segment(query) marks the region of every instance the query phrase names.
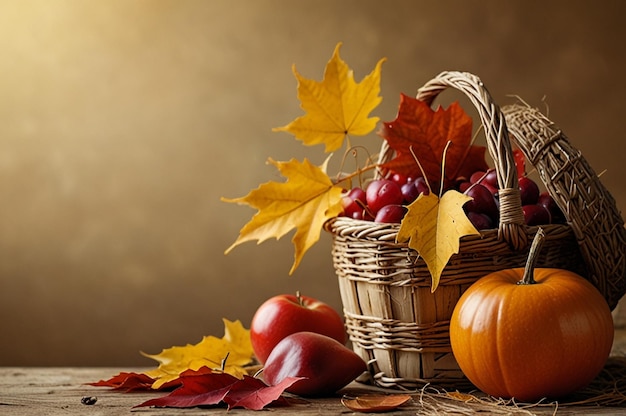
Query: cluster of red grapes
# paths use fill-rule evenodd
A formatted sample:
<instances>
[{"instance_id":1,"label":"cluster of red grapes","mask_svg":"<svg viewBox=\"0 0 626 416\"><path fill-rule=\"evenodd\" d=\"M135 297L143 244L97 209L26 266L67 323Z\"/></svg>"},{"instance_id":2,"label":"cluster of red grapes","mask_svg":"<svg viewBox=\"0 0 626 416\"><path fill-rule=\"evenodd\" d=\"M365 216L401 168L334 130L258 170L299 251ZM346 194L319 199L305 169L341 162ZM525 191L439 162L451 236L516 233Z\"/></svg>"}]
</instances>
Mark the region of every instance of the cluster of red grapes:
<instances>
[{"instance_id":1,"label":"cluster of red grapes","mask_svg":"<svg viewBox=\"0 0 626 416\"><path fill-rule=\"evenodd\" d=\"M343 194L343 215L351 218L386 223L400 223L407 211L407 206L411 203L421 194L427 195L431 190L423 177L409 178L399 174L392 174L389 178L372 180L365 188L355 187ZM478 230L492 229L497 227L499 220L499 204L497 178L495 170L491 169L486 172L476 172L468 179L460 178L453 188L473 198L463 206L469 219ZM525 175L518 178L524 218L527 225L541 225L566 222L564 216L550 194L546 192L541 193L537 183Z\"/></svg>"}]
</instances>

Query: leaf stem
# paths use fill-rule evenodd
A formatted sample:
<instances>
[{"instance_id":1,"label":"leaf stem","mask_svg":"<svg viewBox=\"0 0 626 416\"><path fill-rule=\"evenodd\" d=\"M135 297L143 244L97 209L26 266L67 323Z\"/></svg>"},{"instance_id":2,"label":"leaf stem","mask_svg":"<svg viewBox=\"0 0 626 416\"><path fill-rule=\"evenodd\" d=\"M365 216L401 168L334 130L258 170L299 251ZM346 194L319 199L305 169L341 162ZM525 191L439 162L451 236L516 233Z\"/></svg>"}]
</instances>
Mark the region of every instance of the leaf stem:
<instances>
[{"instance_id":1,"label":"leaf stem","mask_svg":"<svg viewBox=\"0 0 626 416\"><path fill-rule=\"evenodd\" d=\"M332 182L336 185L340 184L339 183L347 181L352 179L355 177L362 175L362 173L366 172L373 169L377 168L379 166L376 164L371 164L373 165L368 165L353 172L340 177L334 178L336 179Z\"/></svg>"},{"instance_id":2,"label":"leaf stem","mask_svg":"<svg viewBox=\"0 0 626 416\"><path fill-rule=\"evenodd\" d=\"M529 251L528 258L524 270L523 279L516 283L519 285L529 285L538 283L534 279L534 272L539 256L540 252L545 240L545 233L542 228L538 228Z\"/></svg>"},{"instance_id":3,"label":"leaf stem","mask_svg":"<svg viewBox=\"0 0 626 416\"><path fill-rule=\"evenodd\" d=\"M345 152L341 160L340 169L340 173L336 177L334 183L338 183L342 181L349 180L356 176L360 177L359 178L359 186L362 186L362 179L361 177L362 173L377 166L374 164L370 164L372 163L372 159L371 155L366 147L362 146L357 146L351 147L350 145ZM347 158L350 154L353 156L356 166L356 171L350 174L346 174L344 177L340 176L343 170L346 163ZM358 152L359 149L363 150L367 155L366 160L366 167L362 169L359 169L359 165Z\"/></svg>"},{"instance_id":4,"label":"leaf stem","mask_svg":"<svg viewBox=\"0 0 626 416\"><path fill-rule=\"evenodd\" d=\"M230 354L228 351L226 355L221 362L220 369L223 372L225 372L226 365L228 358Z\"/></svg>"},{"instance_id":5,"label":"leaf stem","mask_svg":"<svg viewBox=\"0 0 626 416\"><path fill-rule=\"evenodd\" d=\"M429 182L426 174L423 167L420 162L414 150L412 145L408 147L410 151L423 176L430 193L432 193L432 189Z\"/></svg>"},{"instance_id":6,"label":"leaf stem","mask_svg":"<svg viewBox=\"0 0 626 416\"><path fill-rule=\"evenodd\" d=\"M440 186L439 197L441 198L443 194L444 185L445 181L445 174L446 160L447 152L449 148L452 143L453 142L449 140L446 144L446 145L443 151L442 158L442 162L441 181Z\"/></svg>"}]
</instances>

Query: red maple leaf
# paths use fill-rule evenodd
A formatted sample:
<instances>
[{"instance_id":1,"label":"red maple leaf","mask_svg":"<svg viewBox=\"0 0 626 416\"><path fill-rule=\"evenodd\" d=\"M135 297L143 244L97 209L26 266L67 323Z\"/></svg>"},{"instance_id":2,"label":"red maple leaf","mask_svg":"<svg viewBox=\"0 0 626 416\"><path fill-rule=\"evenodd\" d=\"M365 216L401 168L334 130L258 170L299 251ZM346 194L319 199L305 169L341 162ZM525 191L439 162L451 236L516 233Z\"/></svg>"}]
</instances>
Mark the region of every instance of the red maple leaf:
<instances>
[{"instance_id":1,"label":"red maple leaf","mask_svg":"<svg viewBox=\"0 0 626 416\"><path fill-rule=\"evenodd\" d=\"M107 387L111 387L116 390L120 390L128 392L146 390L152 390L151 386L155 380L145 374L129 372L121 372L107 380L101 380L97 382L89 383L87 384L94 386Z\"/></svg>"},{"instance_id":2,"label":"red maple leaf","mask_svg":"<svg viewBox=\"0 0 626 416\"><path fill-rule=\"evenodd\" d=\"M284 379L279 383L275 385L267 385L262 381L254 377L244 376L244 378L232 388L224 399L230 408L240 407L251 410L261 410L270 404L274 405L287 405L286 400L281 396L284 391L295 382L303 378L300 377L288 377Z\"/></svg>"},{"instance_id":3,"label":"red maple leaf","mask_svg":"<svg viewBox=\"0 0 626 416\"><path fill-rule=\"evenodd\" d=\"M474 172L489 169L485 159L485 147L472 145L472 119L465 113L457 102L453 103L446 110L440 107L435 111L422 101L402 94L397 117L394 121L384 123L381 135L395 152L394 158L384 163L382 167L407 176L416 177L423 175L415 159L417 157L431 186L439 181L442 175L442 161L445 165L445 187L452 183L459 177L468 177ZM448 142L450 142L444 162L443 155Z\"/></svg>"},{"instance_id":4,"label":"red maple leaf","mask_svg":"<svg viewBox=\"0 0 626 416\"><path fill-rule=\"evenodd\" d=\"M204 367L196 371L188 370L180 375L181 386L166 396L149 400L134 407L144 407L149 406L162 407L185 408L201 406L212 406L224 403L230 408L241 407L252 410L260 410L269 405L287 404L281 396L285 389L300 378L288 378L274 386L269 386L262 381L253 377L247 376L240 379L229 374L216 371Z\"/></svg>"},{"instance_id":5,"label":"red maple leaf","mask_svg":"<svg viewBox=\"0 0 626 416\"><path fill-rule=\"evenodd\" d=\"M101 387L110 387L114 389L126 392L141 391L169 390L180 385L180 381L176 380L164 384L156 390L152 386L155 380L151 377L143 373L125 372L121 372L107 380L101 380L97 382L87 383L89 385Z\"/></svg>"},{"instance_id":6,"label":"red maple leaf","mask_svg":"<svg viewBox=\"0 0 626 416\"><path fill-rule=\"evenodd\" d=\"M205 371L206 367L197 372L190 370L181 373L179 378L183 384L168 395L144 402L134 407L144 407L148 406L165 407L193 407L203 405L216 405L222 402L232 386L240 380L227 373L209 371Z\"/></svg>"}]
</instances>

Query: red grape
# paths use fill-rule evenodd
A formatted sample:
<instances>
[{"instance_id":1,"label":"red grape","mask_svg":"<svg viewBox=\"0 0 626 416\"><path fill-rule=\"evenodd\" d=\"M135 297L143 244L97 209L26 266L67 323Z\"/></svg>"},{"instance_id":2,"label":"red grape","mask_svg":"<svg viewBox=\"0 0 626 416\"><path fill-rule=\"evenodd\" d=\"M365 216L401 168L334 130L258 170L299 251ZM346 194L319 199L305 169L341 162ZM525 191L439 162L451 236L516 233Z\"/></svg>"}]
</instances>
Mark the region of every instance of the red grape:
<instances>
[{"instance_id":1,"label":"red grape","mask_svg":"<svg viewBox=\"0 0 626 416\"><path fill-rule=\"evenodd\" d=\"M521 196L522 205L532 205L537 203L539 197L540 191L538 185L531 179L525 176L518 178L518 179Z\"/></svg>"},{"instance_id":2,"label":"red grape","mask_svg":"<svg viewBox=\"0 0 626 416\"><path fill-rule=\"evenodd\" d=\"M525 222L528 226L539 225L544 225L550 223L550 214L544 206L534 204L536 205L526 205L522 206Z\"/></svg>"},{"instance_id":3,"label":"red grape","mask_svg":"<svg viewBox=\"0 0 626 416\"><path fill-rule=\"evenodd\" d=\"M467 181L463 181L458 186L458 190L460 191L458 192L465 193L470 186L472 186L472 183Z\"/></svg>"},{"instance_id":4,"label":"red grape","mask_svg":"<svg viewBox=\"0 0 626 416\"><path fill-rule=\"evenodd\" d=\"M413 181L414 184L420 194L428 195L430 193L430 189L426 180L424 177L419 177Z\"/></svg>"},{"instance_id":5,"label":"red grape","mask_svg":"<svg viewBox=\"0 0 626 416\"><path fill-rule=\"evenodd\" d=\"M404 203L409 204L415 200L421 194L428 195L430 191L426 181L423 177L419 177L412 182L408 182L401 187L401 190L404 197Z\"/></svg>"},{"instance_id":6,"label":"red grape","mask_svg":"<svg viewBox=\"0 0 626 416\"><path fill-rule=\"evenodd\" d=\"M548 192L544 192L540 194L537 204L543 206L547 209L550 214L551 219L551 223L565 223L565 217L563 213L552 196Z\"/></svg>"},{"instance_id":7,"label":"red grape","mask_svg":"<svg viewBox=\"0 0 626 416\"><path fill-rule=\"evenodd\" d=\"M469 181L472 183L478 183L482 182L482 181L486 175L486 172L482 171L475 171L470 177Z\"/></svg>"},{"instance_id":8,"label":"red grape","mask_svg":"<svg viewBox=\"0 0 626 416\"><path fill-rule=\"evenodd\" d=\"M413 182L409 182L404 184L401 186L401 191L403 195L404 201L405 203L409 204L415 200L419 195L419 192L417 188Z\"/></svg>"},{"instance_id":9,"label":"red grape","mask_svg":"<svg viewBox=\"0 0 626 416\"><path fill-rule=\"evenodd\" d=\"M497 189L498 187L498 183L497 174L496 170L492 168L488 170L486 175L483 181L484 183L489 185Z\"/></svg>"},{"instance_id":10,"label":"red grape","mask_svg":"<svg viewBox=\"0 0 626 416\"><path fill-rule=\"evenodd\" d=\"M374 180L367 185L366 194L366 199L369 210L374 214L380 210L383 207L387 205L399 205L403 203L404 198L399 184L391 180L385 179L381 179L377 180Z\"/></svg>"},{"instance_id":11,"label":"red grape","mask_svg":"<svg viewBox=\"0 0 626 416\"><path fill-rule=\"evenodd\" d=\"M482 181L481 185L488 189L491 194L495 196L498 192L498 188L492 186L487 183L483 182Z\"/></svg>"},{"instance_id":12,"label":"red grape","mask_svg":"<svg viewBox=\"0 0 626 416\"><path fill-rule=\"evenodd\" d=\"M391 180L392 180L400 185L407 184L405 183L409 182L409 178L405 175L398 173L393 173L391 176Z\"/></svg>"},{"instance_id":13,"label":"red grape","mask_svg":"<svg viewBox=\"0 0 626 416\"><path fill-rule=\"evenodd\" d=\"M466 203L464 207L466 212L473 212L486 214L493 220L497 219L499 213L495 198L491 192L484 186L480 184L473 184L464 193L474 199Z\"/></svg>"},{"instance_id":14,"label":"red grape","mask_svg":"<svg viewBox=\"0 0 626 416\"><path fill-rule=\"evenodd\" d=\"M366 198L365 191L359 187L354 187L348 192L342 196L342 202L344 213L344 215L349 217L354 218L355 213L362 213L366 204Z\"/></svg>"},{"instance_id":15,"label":"red grape","mask_svg":"<svg viewBox=\"0 0 626 416\"><path fill-rule=\"evenodd\" d=\"M376 215L374 221L384 223L400 223L407 211L406 207L402 205L386 205L379 210Z\"/></svg>"},{"instance_id":16,"label":"red grape","mask_svg":"<svg viewBox=\"0 0 626 416\"><path fill-rule=\"evenodd\" d=\"M481 230L490 229L494 228L493 222L491 218L485 214L473 212L467 212L467 216L477 230Z\"/></svg>"},{"instance_id":17,"label":"red grape","mask_svg":"<svg viewBox=\"0 0 626 416\"><path fill-rule=\"evenodd\" d=\"M470 176L470 181L473 185L477 183L484 186L493 194L497 193L498 188L497 179L497 175L495 169L491 169L486 172L482 171L477 171Z\"/></svg>"},{"instance_id":18,"label":"red grape","mask_svg":"<svg viewBox=\"0 0 626 416\"><path fill-rule=\"evenodd\" d=\"M513 150L514 162L516 167L517 173L519 178L520 177L524 176L526 172L525 169L525 156L523 152L519 149L515 149Z\"/></svg>"},{"instance_id":19,"label":"red grape","mask_svg":"<svg viewBox=\"0 0 626 416\"><path fill-rule=\"evenodd\" d=\"M363 209L360 211L355 211L351 217L353 219L360 220L371 221L374 219L367 209Z\"/></svg>"}]
</instances>

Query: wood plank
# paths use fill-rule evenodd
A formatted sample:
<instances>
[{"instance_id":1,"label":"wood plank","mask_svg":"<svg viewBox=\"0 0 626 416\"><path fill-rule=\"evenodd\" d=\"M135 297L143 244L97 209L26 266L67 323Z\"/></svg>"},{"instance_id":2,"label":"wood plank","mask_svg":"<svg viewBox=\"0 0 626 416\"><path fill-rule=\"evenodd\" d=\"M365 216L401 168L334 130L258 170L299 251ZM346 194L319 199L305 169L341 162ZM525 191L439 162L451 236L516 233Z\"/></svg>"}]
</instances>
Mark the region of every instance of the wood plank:
<instances>
[{"instance_id":1,"label":"wood plank","mask_svg":"<svg viewBox=\"0 0 626 416\"><path fill-rule=\"evenodd\" d=\"M230 415L253 414L253 411L238 409L228 410L223 407L217 408L167 409L149 408L133 409L134 406L152 398L161 396L165 393L154 392L121 393L107 388L84 385L87 383L109 378L121 371L142 371L146 369L110 368L0 368L0 414L19 416L64 415L118 415L138 412L154 415ZM352 413L340 404L340 396L331 398L317 399L305 399L297 398L289 399L293 406L271 409L273 414L297 415L308 415ZM395 415L415 415L419 407L413 402ZM97 398L96 403L89 406L81 403L81 399L88 396ZM357 389L345 389L346 394L356 394L361 391Z\"/></svg>"},{"instance_id":2,"label":"wood plank","mask_svg":"<svg viewBox=\"0 0 626 416\"><path fill-rule=\"evenodd\" d=\"M114 368L22 368L6 367L0 369L0 415L35 416L48 415L52 416L97 415L127 415L133 413L152 415L231 415L253 414L251 410L235 409L228 411L224 408L163 409L153 408L133 409L133 406L151 398L158 397L164 393L123 393L104 388L85 385L87 383L109 378L121 371L140 371L144 369ZM272 414L281 415L330 415L353 414L342 406L338 396L324 399L290 399L292 405L288 407L271 409ZM387 413L389 415L423 415L432 414L433 397L423 398L423 406L419 393L413 395L413 400L399 410ZM604 415L625 414L626 408L596 407L578 407L559 405L558 415L582 414L593 415ZM550 415L555 414L556 406L525 409L523 413L511 407L511 414ZM349 395L355 395L383 391L354 383L342 392ZM94 405L83 405L80 400L85 396L98 397ZM471 414L471 404L467 404L466 414Z\"/></svg>"}]
</instances>

